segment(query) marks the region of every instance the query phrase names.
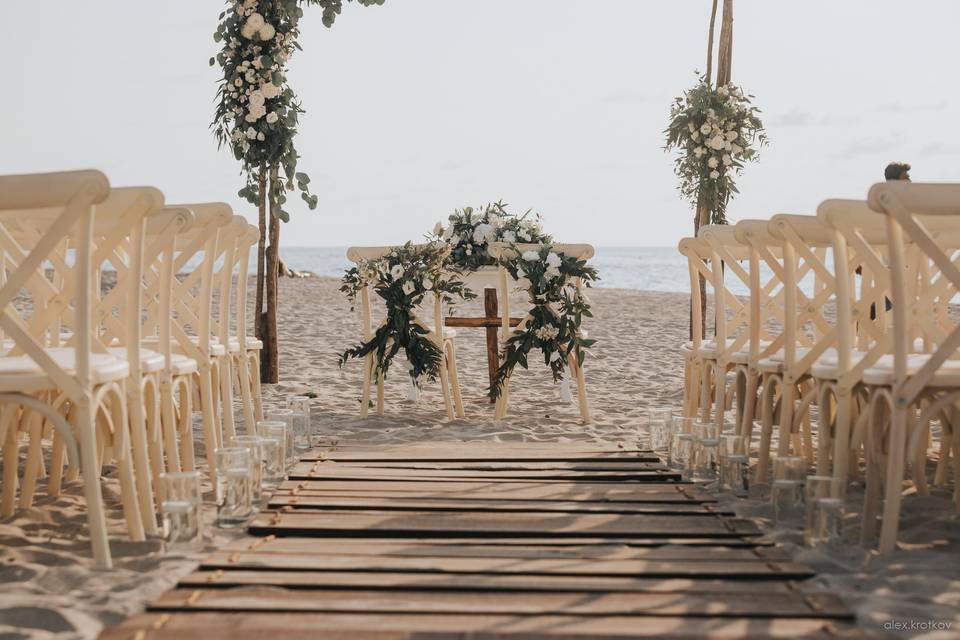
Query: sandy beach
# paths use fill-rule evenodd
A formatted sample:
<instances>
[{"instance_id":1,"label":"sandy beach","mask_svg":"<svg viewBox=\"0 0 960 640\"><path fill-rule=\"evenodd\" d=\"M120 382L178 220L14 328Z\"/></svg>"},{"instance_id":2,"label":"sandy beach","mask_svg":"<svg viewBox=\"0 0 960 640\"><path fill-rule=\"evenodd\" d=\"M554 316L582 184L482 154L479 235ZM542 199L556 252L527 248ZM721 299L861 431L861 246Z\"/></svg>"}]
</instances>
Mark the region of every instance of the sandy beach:
<instances>
[{"instance_id":1,"label":"sandy beach","mask_svg":"<svg viewBox=\"0 0 960 640\"><path fill-rule=\"evenodd\" d=\"M406 400L408 385L399 366L387 382L386 416L359 419L360 364L352 361L339 370L336 355L359 337L359 319L338 291L339 282L325 277L281 281L280 312L281 383L264 391L267 406L279 406L288 394L317 393L311 418L321 440L378 444L430 441L498 440L503 441L636 441L640 419L650 406L678 408L682 395L682 360L677 347L687 334L687 295L610 289L590 290L595 315L585 326L598 342L586 365L588 392L595 423L581 426L576 404L565 404L541 362L514 375L509 419L496 424L486 393L485 339L482 330L460 330L457 339L459 368L467 418L447 422L436 384L427 384L418 405ZM136 544L122 541L116 533L122 529L116 480L110 477L105 483L116 568L108 572L92 572L80 484L73 482L57 500L44 497L42 483L34 507L0 522L0 639L93 638L103 626L114 624L138 610L192 569L201 556L243 532L208 529L207 549L188 555L165 554L158 539ZM900 550L885 559L852 545L835 551L802 549L799 532L770 532L773 537L822 574L803 588L832 590L844 597L870 632L897 637L960 638L960 534L947 492L935 488L930 497L905 499ZM739 514L758 519L762 526L771 526L771 509L762 498L730 502ZM884 628L897 621L930 620L952 623L953 631L923 632ZM479 315L479 303L474 301L459 310L462 315ZM850 492L850 511L860 510L858 490ZM845 533L852 542L859 533L853 525ZM206 519L212 521L212 508L207 506Z\"/></svg>"}]
</instances>

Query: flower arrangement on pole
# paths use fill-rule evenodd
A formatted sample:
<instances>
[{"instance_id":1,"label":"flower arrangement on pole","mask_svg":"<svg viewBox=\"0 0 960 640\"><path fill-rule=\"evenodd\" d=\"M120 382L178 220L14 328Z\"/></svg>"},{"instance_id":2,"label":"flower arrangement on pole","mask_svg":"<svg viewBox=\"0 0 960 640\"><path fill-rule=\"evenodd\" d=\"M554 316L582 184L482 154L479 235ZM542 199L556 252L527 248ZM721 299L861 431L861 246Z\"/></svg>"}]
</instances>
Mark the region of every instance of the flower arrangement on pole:
<instances>
[{"instance_id":1,"label":"flower arrangement on pole","mask_svg":"<svg viewBox=\"0 0 960 640\"><path fill-rule=\"evenodd\" d=\"M264 343L261 361L261 379L265 382L277 382L279 375L276 316L278 280L280 266L279 248L280 221L288 221L287 192L297 189L310 210L317 206L317 197L310 192L308 174L297 171L298 155L294 142L302 109L296 95L287 83L287 64L298 48L299 22L305 13L301 5L318 4L323 10L322 23L330 28L342 9L342 0L229 0L225 11L220 14L214 40L221 44L221 51L209 60L210 65L218 64L222 72L218 85L215 114L211 127L220 146L229 148L240 164L247 183L237 194L258 208L260 236L258 247L255 316L256 334ZM384 0L356 0L366 6L383 4Z\"/></svg>"},{"instance_id":2,"label":"flower arrangement on pole","mask_svg":"<svg viewBox=\"0 0 960 640\"><path fill-rule=\"evenodd\" d=\"M476 296L455 274L443 267L449 250L446 245L436 242L420 245L409 243L395 248L378 258L359 262L357 266L348 269L342 279L340 291L346 295L353 309L361 292L368 287L382 298L386 306L386 317L368 340L345 351L339 358L341 368L350 358L361 358L373 353L375 358L374 378L386 375L394 358L402 348L410 364L409 374L417 386L423 377L433 381L439 374L443 358L442 346L432 339L429 328L417 315L415 311L428 295L439 296L450 308L459 301L472 299Z\"/></svg>"},{"instance_id":3,"label":"flower arrangement on pole","mask_svg":"<svg viewBox=\"0 0 960 640\"><path fill-rule=\"evenodd\" d=\"M767 145L767 138L759 115L760 110L751 104L753 98L731 83L713 87L705 76L700 76L698 83L672 102L670 122L666 130L666 151L675 149L679 152L675 160L675 172L680 180L678 188L682 196L696 206L704 206L709 212L709 221L713 224L726 224L726 208L731 197L738 192L735 182L746 163L756 161L759 147Z\"/></svg>"}]
</instances>

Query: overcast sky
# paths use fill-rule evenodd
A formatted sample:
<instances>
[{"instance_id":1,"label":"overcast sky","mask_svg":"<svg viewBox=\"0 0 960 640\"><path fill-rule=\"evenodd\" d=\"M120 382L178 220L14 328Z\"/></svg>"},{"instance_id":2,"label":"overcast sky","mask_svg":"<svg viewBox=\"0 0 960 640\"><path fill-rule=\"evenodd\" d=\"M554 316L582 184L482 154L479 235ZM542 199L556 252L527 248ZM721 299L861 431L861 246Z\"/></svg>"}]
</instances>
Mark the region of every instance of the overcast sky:
<instances>
[{"instance_id":1,"label":"overcast sky","mask_svg":"<svg viewBox=\"0 0 960 640\"><path fill-rule=\"evenodd\" d=\"M332 30L323 27L316 7L302 20L304 51L292 58L290 79L306 110L297 144L320 205L312 213L297 199L292 222L283 229L283 245L332 245L396 243L420 236L454 208L502 198L517 210L532 208L543 213L547 228L562 240L621 246L671 246L692 227L690 207L677 197L671 159L661 148L671 98L693 83L695 69L703 69L710 0L387 0L383 7L347 6ZM733 79L756 97L771 139L758 164L747 167L730 218L765 217L776 212L810 212L825 197L862 197L892 159L912 162L914 180L956 180L960 174L960 84L958 78L960 3L953 0L736 0ZM1 51L6 71L0 96L0 174L95 167L105 171L114 185L151 184L162 188L169 201L227 200L253 220L256 214L235 197L242 181L237 164L209 133L217 73L206 62L218 50L211 38L223 3L211 0L43 2L5 0Z\"/></svg>"}]
</instances>

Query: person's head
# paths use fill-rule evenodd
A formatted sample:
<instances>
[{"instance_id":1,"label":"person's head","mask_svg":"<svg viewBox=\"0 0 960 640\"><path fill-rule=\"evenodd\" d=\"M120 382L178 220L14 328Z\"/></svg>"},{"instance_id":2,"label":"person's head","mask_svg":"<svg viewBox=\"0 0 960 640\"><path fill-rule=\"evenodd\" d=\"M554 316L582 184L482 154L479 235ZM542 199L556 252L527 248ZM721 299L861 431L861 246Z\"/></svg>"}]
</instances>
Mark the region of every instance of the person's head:
<instances>
[{"instance_id":1,"label":"person's head","mask_svg":"<svg viewBox=\"0 0 960 640\"><path fill-rule=\"evenodd\" d=\"M892 181L901 180L910 181L909 172L911 168L911 165L904 163L899 163L895 162L887 165L884 172L885 179L888 181Z\"/></svg>"}]
</instances>

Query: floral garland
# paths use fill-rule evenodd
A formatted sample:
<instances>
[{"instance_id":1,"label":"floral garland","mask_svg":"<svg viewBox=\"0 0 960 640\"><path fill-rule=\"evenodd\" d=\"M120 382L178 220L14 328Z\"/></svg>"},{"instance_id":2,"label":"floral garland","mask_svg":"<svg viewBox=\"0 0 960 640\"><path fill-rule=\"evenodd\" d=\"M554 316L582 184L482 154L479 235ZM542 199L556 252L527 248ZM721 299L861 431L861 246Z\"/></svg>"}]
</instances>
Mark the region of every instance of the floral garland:
<instances>
[{"instance_id":1,"label":"floral garland","mask_svg":"<svg viewBox=\"0 0 960 640\"><path fill-rule=\"evenodd\" d=\"M462 210L456 210L448 218L448 225L444 226L441 221L436 224L430 237L448 244L451 248L448 258L448 264L451 268L469 271L475 270L482 266L493 265L497 263L488 253L489 244L493 242L521 243L549 243L553 239L542 230L539 213L531 215L530 210L519 216L507 212L506 205L499 201L478 209L466 207Z\"/></svg>"},{"instance_id":2,"label":"floral garland","mask_svg":"<svg viewBox=\"0 0 960 640\"><path fill-rule=\"evenodd\" d=\"M525 321L507 340L502 361L490 390L490 396L495 399L500 395L503 383L517 365L528 368L528 353L538 347L544 356L544 362L551 370L555 381L561 381L566 368L568 354L574 354L579 365L583 364L586 352L596 341L582 337L580 329L583 317L592 317L589 301L575 285L573 279L580 278L585 286L590 287L591 283L599 279L596 269L587 265L586 261L555 252L551 244L545 243L536 250L523 251L514 244L514 257L503 260L502 264L517 282L517 288L527 292L532 305Z\"/></svg>"},{"instance_id":3,"label":"floral garland","mask_svg":"<svg viewBox=\"0 0 960 640\"><path fill-rule=\"evenodd\" d=\"M409 242L376 259L361 261L357 266L345 271L340 289L351 303L351 310L355 309L357 295L366 287L370 287L386 301L387 317L369 340L345 351L338 359L341 367L351 358L362 358L371 353L375 354L375 378L385 377L394 357L403 349L410 363L410 374L417 386L424 375L433 382L439 373L442 361L441 347L428 337L429 329L417 320L414 311L429 293L452 305L456 299L467 300L476 297L463 283L443 268L448 248L440 242L417 246Z\"/></svg>"},{"instance_id":4,"label":"floral garland","mask_svg":"<svg viewBox=\"0 0 960 640\"><path fill-rule=\"evenodd\" d=\"M757 107L750 106L753 96L745 95L739 87L729 84L714 88L701 76L697 85L675 100L671 108L670 122L666 132L665 150L677 149L681 152L675 161L675 173L680 179L679 192L695 206L701 199L711 213L711 224L725 224L727 204L732 195L738 193L734 180L734 175L741 175L744 163L757 160L757 148L768 144Z\"/></svg>"},{"instance_id":5,"label":"floral garland","mask_svg":"<svg viewBox=\"0 0 960 640\"><path fill-rule=\"evenodd\" d=\"M287 222L290 214L282 208L286 201L285 190L294 190L294 181L303 199L312 210L317 204L317 196L310 194L308 174L296 172L298 156L294 143L299 116L303 111L296 95L287 83L287 64L295 50L301 48L297 42L300 19L304 13L301 4L317 4L323 8L323 25L331 27L342 8L342 0L228 0L228 9L220 14L214 40L222 45L221 51L209 60L210 65L219 64L223 72L217 92L217 105L211 126L221 147L228 146L237 160L241 161L247 184L237 194L256 206L259 202L259 177L270 170L282 167L287 182L275 181L270 197L277 205L277 215ZM357 0L359 4L366 6L383 4L384 0Z\"/></svg>"}]
</instances>

